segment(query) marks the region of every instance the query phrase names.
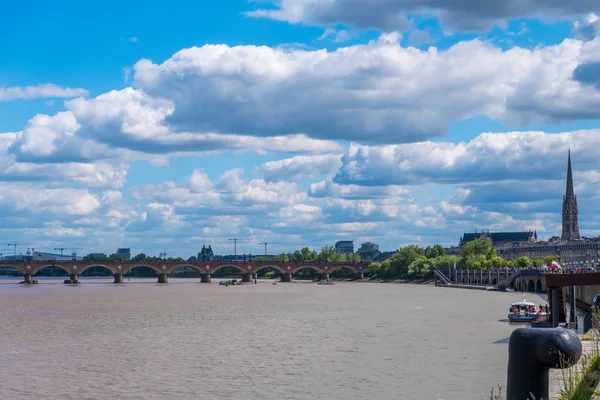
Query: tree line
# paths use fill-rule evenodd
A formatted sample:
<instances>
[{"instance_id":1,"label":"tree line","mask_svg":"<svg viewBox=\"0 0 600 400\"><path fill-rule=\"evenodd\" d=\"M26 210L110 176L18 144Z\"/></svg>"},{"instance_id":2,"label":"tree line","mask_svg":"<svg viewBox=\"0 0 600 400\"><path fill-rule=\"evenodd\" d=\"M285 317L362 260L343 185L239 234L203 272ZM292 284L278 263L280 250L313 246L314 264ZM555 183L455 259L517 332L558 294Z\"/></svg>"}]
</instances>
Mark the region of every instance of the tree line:
<instances>
[{"instance_id":1,"label":"tree line","mask_svg":"<svg viewBox=\"0 0 600 400\"><path fill-rule=\"evenodd\" d=\"M453 268L456 262L456 268L463 269L488 270L494 268L538 268L551 263L556 259L552 256L536 259L531 259L527 257L522 257L512 260L507 260L498 256L495 248L489 238L473 240L463 245L461 249L460 255L445 255L442 245L429 246L425 248L415 245L410 245L400 248L394 256L382 262L374 262L370 264L369 269L371 279L393 280L398 279L433 279L433 270L438 269L444 271L449 268Z\"/></svg>"},{"instance_id":2,"label":"tree line","mask_svg":"<svg viewBox=\"0 0 600 400\"><path fill-rule=\"evenodd\" d=\"M307 246L290 254L282 253L274 257L276 262L308 263L343 263L341 262L357 263L361 262L360 255L356 253L346 254L342 254L337 252L334 246L323 246L320 251L310 250ZM261 260L259 256L256 261L271 261L269 260Z\"/></svg>"}]
</instances>

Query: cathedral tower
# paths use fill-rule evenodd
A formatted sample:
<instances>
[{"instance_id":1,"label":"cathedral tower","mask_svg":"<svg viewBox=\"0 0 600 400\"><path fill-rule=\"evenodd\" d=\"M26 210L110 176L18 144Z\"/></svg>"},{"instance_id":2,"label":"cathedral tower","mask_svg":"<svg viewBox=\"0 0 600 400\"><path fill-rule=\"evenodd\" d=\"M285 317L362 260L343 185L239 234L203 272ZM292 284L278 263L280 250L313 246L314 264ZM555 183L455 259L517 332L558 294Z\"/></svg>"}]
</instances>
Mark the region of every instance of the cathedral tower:
<instances>
[{"instance_id":1,"label":"cathedral tower","mask_svg":"<svg viewBox=\"0 0 600 400\"><path fill-rule=\"evenodd\" d=\"M568 158L568 164L566 188L566 192L563 198L562 217L562 233L561 238L564 240L572 240L579 239L578 212L578 208L576 196L575 196L573 187L572 172L570 155L570 151L569 149Z\"/></svg>"}]
</instances>

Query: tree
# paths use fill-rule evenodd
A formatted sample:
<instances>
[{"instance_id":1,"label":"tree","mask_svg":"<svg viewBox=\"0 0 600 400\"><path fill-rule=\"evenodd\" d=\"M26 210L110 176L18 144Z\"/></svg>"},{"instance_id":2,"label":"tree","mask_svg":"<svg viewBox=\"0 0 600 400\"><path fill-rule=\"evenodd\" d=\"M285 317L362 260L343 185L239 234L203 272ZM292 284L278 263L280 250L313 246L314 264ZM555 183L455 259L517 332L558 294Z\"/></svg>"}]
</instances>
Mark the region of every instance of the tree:
<instances>
[{"instance_id":1,"label":"tree","mask_svg":"<svg viewBox=\"0 0 600 400\"><path fill-rule=\"evenodd\" d=\"M291 258L292 262L297 263L302 263L303 261L303 257L302 253L298 250L297 250L292 254Z\"/></svg>"},{"instance_id":2,"label":"tree","mask_svg":"<svg viewBox=\"0 0 600 400\"><path fill-rule=\"evenodd\" d=\"M478 239L468 242L464 244L461 250L461 258L467 258L473 256L483 256L487 258L491 258L497 255L496 250L492 243L490 239L486 238L484 239Z\"/></svg>"},{"instance_id":3,"label":"tree","mask_svg":"<svg viewBox=\"0 0 600 400\"><path fill-rule=\"evenodd\" d=\"M134 257L133 256L133 261L138 261L136 262L145 261L148 257L143 253L139 253L139 254Z\"/></svg>"},{"instance_id":4,"label":"tree","mask_svg":"<svg viewBox=\"0 0 600 400\"><path fill-rule=\"evenodd\" d=\"M458 261L458 257L455 255L444 255L435 258L431 260L431 264L433 269L437 269L447 271L449 267L451 270L454 266L454 263Z\"/></svg>"},{"instance_id":5,"label":"tree","mask_svg":"<svg viewBox=\"0 0 600 400\"><path fill-rule=\"evenodd\" d=\"M308 247L303 247L300 251L302 255L303 259L303 262L309 263L312 262L316 262L317 260L317 252L313 250L312 252Z\"/></svg>"},{"instance_id":6,"label":"tree","mask_svg":"<svg viewBox=\"0 0 600 400\"><path fill-rule=\"evenodd\" d=\"M515 264L517 268L528 268L531 264L531 259L525 256L521 256L523 257L520 257L515 260Z\"/></svg>"},{"instance_id":7,"label":"tree","mask_svg":"<svg viewBox=\"0 0 600 400\"><path fill-rule=\"evenodd\" d=\"M83 260L86 261L109 261L110 259L109 257L104 254L95 254L93 255L87 255L83 257Z\"/></svg>"},{"instance_id":8,"label":"tree","mask_svg":"<svg viewBox=\"0 0 600 400\"><path fill-rule=\"evenodd\" d=\"M442 246L438 244L437 244L432 247L433 246L428 246L425 250L425 256L428 258L434 258L444 256L444 251Z\"/></svg>"},{"instance_id":9,"label":"tree","mask_svg":"<svg viewBox=\"0 0 600 400\"><path fill-rule=\"evenodd\" d=\"M347 260L349 262L356 263L360 263L361 261L361 256L357 253L353 253L348 255Z\"/></svg>"},{"instance_id":10,"label":"tree","mask_svg":"<svg viewBox=\"0 0 600 400\"><path fill-rule=\"evenodd\" d=\"M280 254L275 257L275 261L277 262L281 262L285 263L289 262L289 256L283 253L281 254Z\"/></svg>"},{"instance_id":11,"label":"tree","mask_svg":"<svg viewBox=\"0 0 600 400\"><path fill-rule=\"evenodd\" d=\"M346 258L344 254L337 253L335 247L331 246L324 246L320 251L317 257L317 261L320 262L329 263L342 262L346 260Z\"/></svg>"},{"instance_id":12,"label":"tree","mask_svg":"<svg viewBox=\"0 0 600 400\"><path fill-rule=\"evenodd\" d=\"M254 257L254 261L259 262L270 262L271 260L271 258L267 256L259 256L255 258Z\"/></svg>"},{"instance_id":13,"label":"tree","mask_svg":"<svg viewBox=\"0 0 600 400\"><path fill-rule=\"evenodd\" d=\"M547 265L551 265L554 260L555 262L555 256L547 256L543 258L544 265L549 266Z\"/></svg>"},{"instance_id":14,"label":"tree","mask_svg":"<svg viewBox=\"0 0 600 400\"><path fill-rule=\"evenodd\" d=\"M422 279L428 277L431 271L431 259L429 259L423 255L419 255L408 267L408 274L413 277Z\"/></svg>"},{"instance_id":15,"label":"tree","mask_svg":"<svg viewBox=\"0 0 600 400\"><path fill-rule=\"evenodd\" d=\"M315 251L311 251L308 247L304 247L299 251L297 250L293 253L291 258L292 262L297 263L307 263L316 262L317 260L317 254Z\"/></svg>"},{"instance_id":16,"label":"tree","mask_svg":"<svg viewBox=\"0 0 600 400\"><path fill-rule=\"evenodd\" d=\"M507 260L497 256L496 256L492 258L491 259L491 267L497 269L504 268L508 267L509 263Z\"/></svg>"}]
</instances>

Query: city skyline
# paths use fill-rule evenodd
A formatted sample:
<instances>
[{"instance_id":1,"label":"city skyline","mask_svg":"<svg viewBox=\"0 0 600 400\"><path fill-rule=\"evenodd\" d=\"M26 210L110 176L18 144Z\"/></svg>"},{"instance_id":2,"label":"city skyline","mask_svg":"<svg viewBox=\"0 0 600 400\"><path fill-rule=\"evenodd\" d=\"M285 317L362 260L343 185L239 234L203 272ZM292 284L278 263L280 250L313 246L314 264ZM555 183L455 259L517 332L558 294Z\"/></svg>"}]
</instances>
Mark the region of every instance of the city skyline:
<instances>
[{"instance_id":1,"label":"city skyline","mask_svg":"<svg viewBox=\"0 0 600 400\"><path fill-rule=\"evenodd\" d=\"M315 2L313 9L298 1L198 5L193 2L166 11L154 4L117 3L111 0L95 7L73 4L59 13L42 1L24 11L18 3L7 6L0 34L12 38L0 44L4 56L0 71L0 243L33 243L36 249L79 248L78 253L111 252L126 246L135 254L196 254L203 245L212 245L220 254L234 253L229 238L251 238L238 244L237 253L262 254L260 243L269 242L269 253L290 252L305 246L315 249L343 240L378 243L384 252L408 244L453 246L463 233L484 229L497 232L535 230L542 241L562 234L561 207L565 190L565 157L570 148L580 236L600 235L598 155L600 82L599 77L600 19L568 5L542 7L533 19L527 8L480 13L448 4L442 8L433 1L423 14L393 1L372 8L343 0ZM388 20L368 19L373 14L396 16ZM342 12L348 4L365 10ZM112 30L102 29L110 17Z\"/></svg>"}]
</instances>

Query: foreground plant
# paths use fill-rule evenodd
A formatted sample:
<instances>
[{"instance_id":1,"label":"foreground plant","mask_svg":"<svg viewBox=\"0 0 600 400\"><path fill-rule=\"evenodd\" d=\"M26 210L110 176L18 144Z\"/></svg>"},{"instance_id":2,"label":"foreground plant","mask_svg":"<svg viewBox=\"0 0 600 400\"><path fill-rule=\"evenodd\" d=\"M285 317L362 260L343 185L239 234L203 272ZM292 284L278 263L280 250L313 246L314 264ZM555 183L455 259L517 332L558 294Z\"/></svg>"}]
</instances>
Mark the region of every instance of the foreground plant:
<instances>
[{"instance_id":1,"label":"foreground plant","mask_svg":"<svg viewBox=\"0 0 600 400\"><path fill-rule=\"evenodd\" d=\"M562 370L561 389L559 396L559 400L590 400L597 393L597 388L600 383L600 342L599 338L600 316L600 311L596 310L593 314L592 318L593 322L592 329L582 337L589 351L585 351L577 365Z\"/></svg>"}]
</instances>

